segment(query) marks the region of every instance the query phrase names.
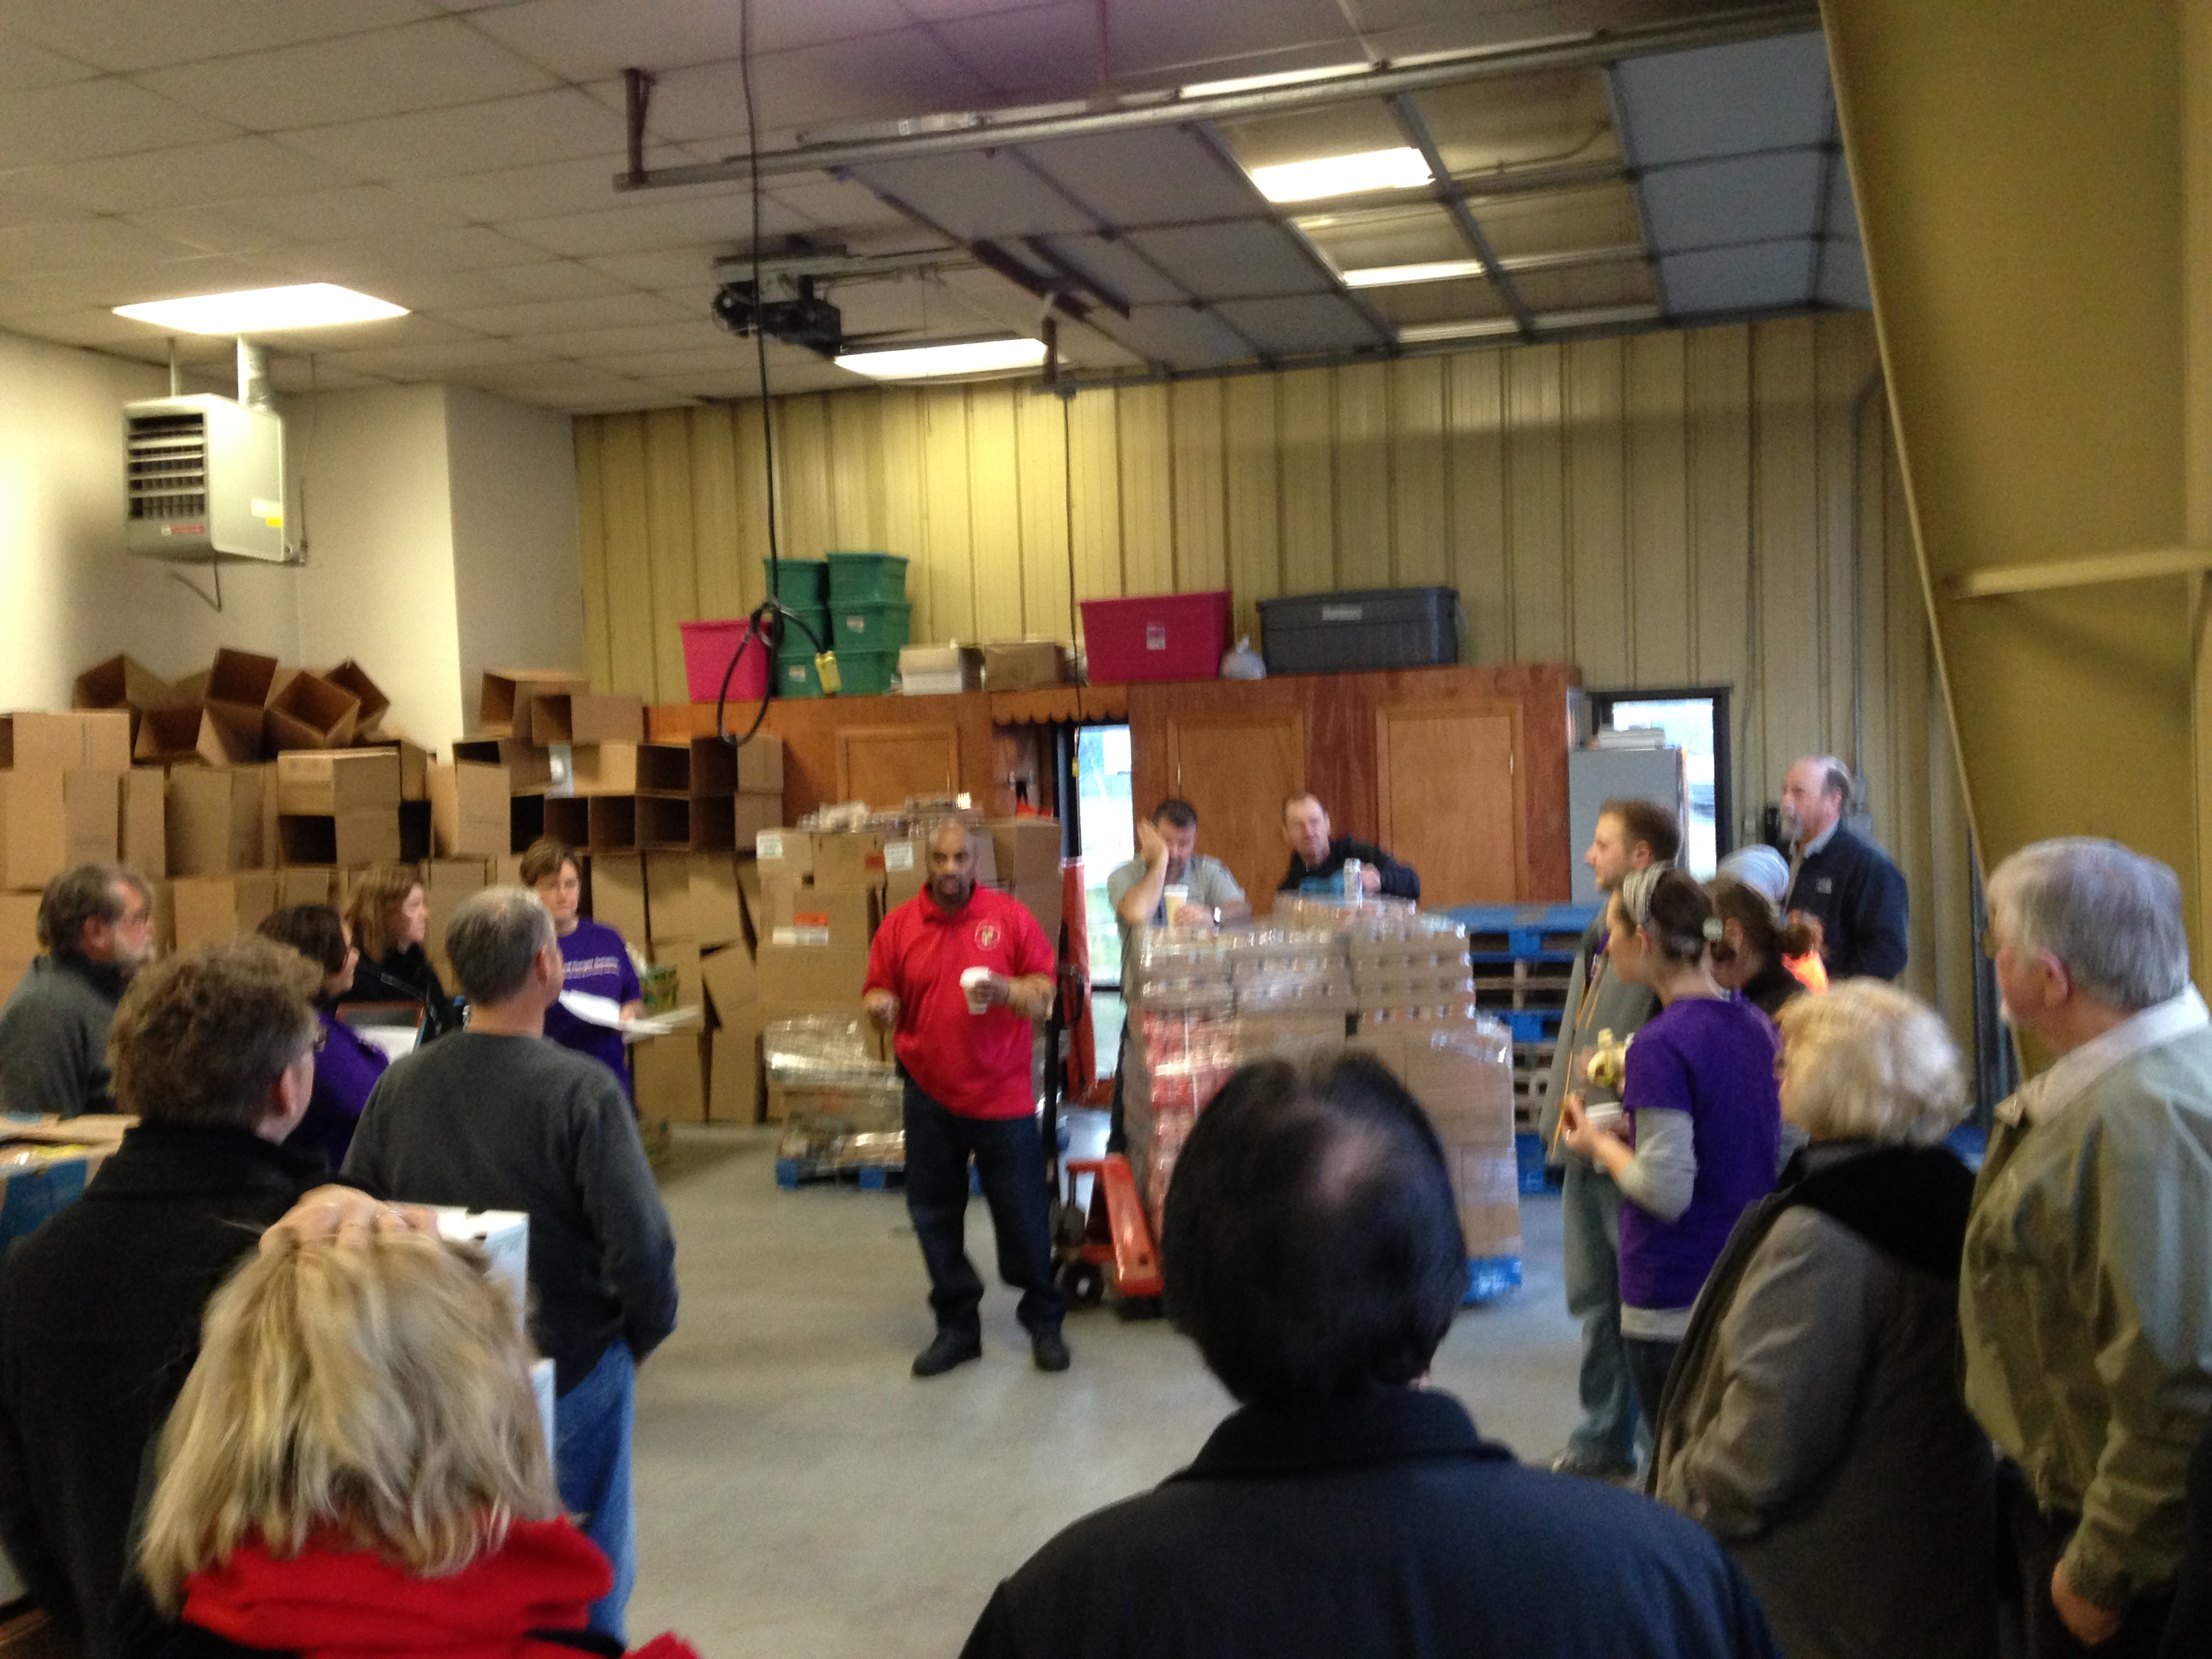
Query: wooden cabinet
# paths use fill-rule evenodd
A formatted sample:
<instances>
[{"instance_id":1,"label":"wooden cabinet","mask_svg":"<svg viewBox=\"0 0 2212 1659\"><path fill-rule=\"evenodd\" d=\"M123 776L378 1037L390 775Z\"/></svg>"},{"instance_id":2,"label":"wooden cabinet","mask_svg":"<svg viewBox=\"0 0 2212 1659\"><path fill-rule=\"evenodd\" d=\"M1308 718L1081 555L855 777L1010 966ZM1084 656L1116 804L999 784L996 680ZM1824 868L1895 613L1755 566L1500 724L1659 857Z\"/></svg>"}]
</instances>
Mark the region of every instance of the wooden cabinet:
<instances>
[{"instance_id":1,"label":"wooden cabinet","mask_svg":"<svg viewBox=\"0 0 2212 1659\"><path fill-rule=\"evenodd\" d=\"M842 726L836 733L836 799L864 801L878 811L894 810L910 797L957 793L961 787L960 735L957 724Z\"/></svg>"},{"instance_id":2,"label":"wooden cabinet","mask_svg":"<svg viewBox=\"0 0 2212 1659\"><path fill-rule=\"evenodd\" d=\"M1375 711L1380 843L1422 874L1424 902L1431 908L1480 902L1510 902L1519 897L1523 811L1517 762L1521 742L1520 704L1492 698L1443 702L1395 702L1380 704Z\"/></svg>"},{"instance_id":3,"label":"wooden cabinet","mask_svg":"<svg viewBox=\"0 0 2212 1659\"><path fill-rule=\"evenodd\" d=\"M1305 738L1304 715L1297 710L1218 713L1191 707L1171 713L1167 722L1169 793L1189 801L1200 816L1201 849L1226 864L1261 912L1286 866L1288 854L1274 816L1267 808L1304 787Z\"/></svg>"}]
</instances>

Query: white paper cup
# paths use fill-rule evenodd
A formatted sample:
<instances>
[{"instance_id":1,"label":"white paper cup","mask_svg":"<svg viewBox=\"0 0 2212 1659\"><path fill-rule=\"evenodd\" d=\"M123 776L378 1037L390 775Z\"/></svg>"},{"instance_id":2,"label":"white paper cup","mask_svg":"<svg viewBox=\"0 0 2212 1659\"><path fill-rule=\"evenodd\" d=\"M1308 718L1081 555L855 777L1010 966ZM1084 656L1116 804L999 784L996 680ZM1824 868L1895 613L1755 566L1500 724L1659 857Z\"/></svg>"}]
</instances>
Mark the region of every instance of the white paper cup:
<instances>
[{"instance_id":1,"label":"white paper cup","mask_svg":"<svg viewBox=\"0 0 2212 1659\"><path fill-rule=\"evenodd\" d=\"M991 977L993 970L979 965L963 971L960 981L971 1015L980 1015L988 1012L990 1005L982 999L982 988Z\"/></svg>"},{"instance_id":2,"label":"white paper cup","mask_svg":"<svg viewBox=\"0 0 2212 1659\"><path fill-rule=\"evenodd\" d=\"M1187 885L1169 885L1163 890L1164 924L1170 930L1176 929L1179 925L1182 912L1188 901L1188 889Z\"/></svg>"}]
</instances>

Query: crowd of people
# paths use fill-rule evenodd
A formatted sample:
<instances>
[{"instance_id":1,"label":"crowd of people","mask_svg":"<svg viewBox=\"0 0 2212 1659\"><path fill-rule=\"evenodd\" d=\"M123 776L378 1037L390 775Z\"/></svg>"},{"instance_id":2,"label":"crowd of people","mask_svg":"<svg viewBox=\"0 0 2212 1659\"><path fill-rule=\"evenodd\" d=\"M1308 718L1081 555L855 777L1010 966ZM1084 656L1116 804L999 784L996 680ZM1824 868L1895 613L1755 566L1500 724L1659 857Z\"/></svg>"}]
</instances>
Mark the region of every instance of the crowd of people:
<instances>
[{"instance_id":1,"label":"crowd of people","mask_svg":"<svg viewBox=\"0 0 2212 1659\"><path fill-rule=\"evenodd\" d=\"M2179 882L2167 867L2106 841L2039 842L1990 872L1989 951L2008 1021L2052 1063L1998 1109L1978 1177L1946 1144L1967 1109L1966 1070L1942 1019L1866 966L1899 968L1904 896L1812 762L1788 857L1753 848L1703 884L1677 866L1679 826L1650 802L1608 802L1585 856L1607 902L1578 951L1541 1130L1561 1164L1568 1302L1583 1323L1580 1423L1550 1470L1521 1466L1427 1376L1466 1291L1468 1260L1443 1147L1399 1079L1348 1052L1241 1067L1199 1118L1167 1194L1161 1249L1168 1314L1238 1404L1182 1475L1069 1528L997 1587L967 1643L972 1656L1502 1652L1601 1656L2197 1656L2212 1645L2212 1018L2190 984ZM252 938L147 963L144 884L97 866L56 882L40 918L55 957L25 1000L61 1058L15 1075L137 1118L82 1198L0 1261L0 1542L58 1629L98 1659L234 1659L254 1653L619 1653L635 1563L629 1455L636 1367L675 1327L674 1243L628 1100L592 1029L564 1048L550 1018L614 945L578 933L573 854L534 848L528 886L488 889L459 908L444 938L466 1020L425 958L421 887L395 877L361 884L348 908L281 910ZM939 1376L979 1352L981 1279L960 1244L973 1160L1040 1370L1067 1367L1027 1091L1030 1025L1050 1006L1051 957L1027 913L976 885L965 830L933 836L928 885L878 932L866 994L906 1074L909 1194L939 1333L913 1369ZM525 1211L531 1219L527 1311L421 1205ZM1164 803L1121 893L1138 926L1194 867L1195 816ZM373 1000L417 1005L426 1042L396 1061L351 1040L343 1010L374 972ZM530 1391L536 1355L556 1373L550 1448Z\"/></svg>"}]
</instances>

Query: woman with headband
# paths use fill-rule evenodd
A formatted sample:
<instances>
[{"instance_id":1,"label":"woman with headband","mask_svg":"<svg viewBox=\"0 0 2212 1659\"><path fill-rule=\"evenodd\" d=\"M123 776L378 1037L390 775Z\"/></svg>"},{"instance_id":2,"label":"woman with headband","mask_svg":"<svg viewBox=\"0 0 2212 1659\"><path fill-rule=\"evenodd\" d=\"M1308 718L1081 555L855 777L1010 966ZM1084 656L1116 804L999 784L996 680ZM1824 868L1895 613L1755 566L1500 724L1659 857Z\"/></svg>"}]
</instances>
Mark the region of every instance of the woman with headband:
<instances>
[{"instance_id":1,"label":"woman with headband","mask_svg":"<svg viewBox=\"0 0 2212 1659\"><path fill-rule=\"evenodd\" d=\"M1774 1186L1780 1131L1774 1028L1763 1014L1715 981L1709 953L1724 931L1705 890L1679 869L1652 867L1632 872L1613 894L1607 919L1614 970L1623 980L1650 987L1662 1010L1637 1034L1626 1051L1620 1110L1586 1109L1580 1093L1568 1096L1562 1114L1564 1139L1611 1174L1624 1196L1619 1243L1623 1335L1638 1401L1648 1422L1656 1423L1668 1369L1687 1328L1692 1307L1738 1218Z\"/></svg>"}]
</instances>

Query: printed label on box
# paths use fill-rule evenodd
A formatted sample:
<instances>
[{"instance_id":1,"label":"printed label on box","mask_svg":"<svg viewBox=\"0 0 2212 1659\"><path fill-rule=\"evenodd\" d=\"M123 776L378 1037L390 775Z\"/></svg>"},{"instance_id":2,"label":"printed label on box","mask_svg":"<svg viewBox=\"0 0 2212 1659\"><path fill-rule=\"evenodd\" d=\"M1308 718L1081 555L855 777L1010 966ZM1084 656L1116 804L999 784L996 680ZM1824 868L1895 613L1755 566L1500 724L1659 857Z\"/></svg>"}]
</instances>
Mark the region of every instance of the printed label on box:
<instances>
[{"instance_id":1,"label":"printed label on box","mask_svg":"<svg viewBox=\"0 0 2212 1659\"><path fill-rule=\"evenodd\" d=\"M915 867L915 847L911 842L900 842L886 846L884 854L884 869L888 872L912 872Z\"/></svg>"},{"instance_id":2,"label":"printed label on box","mask_svg":"<svg viewBox=\"0 0 2212 1659\"><path fill-rule=\"evenodd\" d=\"M760 831L756 837L757 856L762 860L780 860L786 856L783 835L779 831Z\"/></svg>"},{"instance_id":3,"label":"printed label on box","mask_svg":"<svg viewBox=\"0 0 2212 1659\"><path fill-rule=\"evenodd\" d=\"M1152 651L1164 651L1167 647L1167 630L1164 623L1153 622L1146 623L1146 649Z\"/></svg>"},{"instance_id":4,"label":"printed label on box","mask_svg":"<svg viewBox=\"0 0 2212 1659\"><path fill-rule=\"evenodd\" d=\"M1340 623L1356 623L1363 619L1364 607L1354 605L1322 605L1320 611L1321 619L1325 622Z\"/></svg>"},{"instance_id":5,"label":"printed label on box","mask_svg":"<svg viewBox=\"0 0 2212 1659\"><path fill-rule=\"evenodd\" d=\"M778 945L807 945L827 946L830 942L830 931L826 923L820 926L802 926L778 927L772 931L771 942Z\"/></svg>"}]
</instances>

